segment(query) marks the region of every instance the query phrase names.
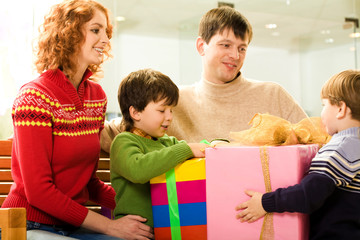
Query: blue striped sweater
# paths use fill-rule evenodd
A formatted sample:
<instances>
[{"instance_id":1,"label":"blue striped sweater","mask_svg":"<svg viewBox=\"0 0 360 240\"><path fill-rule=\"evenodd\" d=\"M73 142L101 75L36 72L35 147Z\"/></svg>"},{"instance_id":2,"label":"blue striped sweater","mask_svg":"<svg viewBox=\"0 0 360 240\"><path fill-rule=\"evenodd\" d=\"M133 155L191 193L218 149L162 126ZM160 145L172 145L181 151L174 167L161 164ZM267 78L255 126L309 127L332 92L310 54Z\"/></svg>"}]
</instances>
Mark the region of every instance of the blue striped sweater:
<instances>
[{"instance_id":1,"label":"blue striped sweater","mask_svg":"<svg viewBox=\"0 0 360 240\"><path fill-rule=\"evenodd\" d=\"M309 239L360 239L360 127L354 127L342 131L334 135L329 143L322 147L312 161L309 173L299 184L285 188L280 188L273 192L264 194L262 200L262 205L267 212L301 212L310 214L310 234Z\"/></svg>"},{"instance_id":2,"label":"blue striped sweater","mask_svg":"<svg viewBox=\"0 0 360 240\"><path fill-rule=\"evenodd\" d=\"M332 140L322 148L320 150L317 155L312 161L310 173L317 173L325 175L332 179L338 188L351 192L360 193L360 127L353 127L340 132L334 136Z\"/></svg>"}]
</instances>

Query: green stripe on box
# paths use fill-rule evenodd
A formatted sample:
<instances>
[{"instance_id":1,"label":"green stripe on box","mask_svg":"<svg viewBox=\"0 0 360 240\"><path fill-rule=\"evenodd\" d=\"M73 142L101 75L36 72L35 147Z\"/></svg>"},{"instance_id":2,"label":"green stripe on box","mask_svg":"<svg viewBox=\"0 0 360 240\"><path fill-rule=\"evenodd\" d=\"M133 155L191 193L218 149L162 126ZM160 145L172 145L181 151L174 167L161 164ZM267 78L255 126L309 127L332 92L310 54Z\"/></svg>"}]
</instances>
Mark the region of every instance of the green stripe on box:
<instances>
[{"instance_id":1,"label":"green stripe on box","mask_svg":"<svg viewBox=\"0 0 360 240\"><path fill-rule=\"evenodd\" d=\"M166 184L168 197L169 209L170 223L172 240L181 240L181 232L180 225L179 212L177 194L176 186L175 171L176 170L172 169L167 172L166 173Z\"/></svg>"}]
</instances>

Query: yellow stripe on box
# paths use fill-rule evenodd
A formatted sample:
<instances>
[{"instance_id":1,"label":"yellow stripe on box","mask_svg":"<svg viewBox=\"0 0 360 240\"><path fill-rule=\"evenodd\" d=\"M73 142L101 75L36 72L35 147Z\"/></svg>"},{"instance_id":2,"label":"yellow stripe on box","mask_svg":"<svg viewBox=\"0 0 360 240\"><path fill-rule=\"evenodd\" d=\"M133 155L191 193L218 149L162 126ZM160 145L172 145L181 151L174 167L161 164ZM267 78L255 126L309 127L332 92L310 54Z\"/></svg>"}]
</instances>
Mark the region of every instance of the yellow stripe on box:
<instances>
[{"instance_id":1,"label":"yellow stripe on box","mask_svg":"<svg viewBox=\"0 0 360 240\"><path fill-rule=\"evenodd\" d=\"M205 158L195 158L188 160L178 165L174 168L175 172L176 182L189 181L206 179L205 166ZM151 185L152 184L161 183L166 183L166 177L165 173L161 175L150 180Z\"/></svg>"}]
</instances>

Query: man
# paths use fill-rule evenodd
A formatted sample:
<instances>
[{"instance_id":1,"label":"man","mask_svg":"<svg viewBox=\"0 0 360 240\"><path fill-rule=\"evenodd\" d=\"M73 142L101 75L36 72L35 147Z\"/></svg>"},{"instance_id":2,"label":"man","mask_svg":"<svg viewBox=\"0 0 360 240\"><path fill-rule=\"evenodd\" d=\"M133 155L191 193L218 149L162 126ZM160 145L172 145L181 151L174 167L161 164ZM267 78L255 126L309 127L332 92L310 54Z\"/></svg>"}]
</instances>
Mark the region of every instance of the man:
<instances>
[{"instance_id":1,"label":"man","mask_svg":"<svg viewBox=\"0 0 360 240\"><path fill-rule=\"evenodd\" d=\"M267 113L284 118L292 123L296 123L307 116L300 106L294 100L280 85L270 82L260 82L246 80L240 71L245 59L247 49L252 38L252 27L246 18L235 9L228 7L221 7L210 10L202 17L199 28L199 36L196 41L196 48L202 58L203 70L201 82L180 89L180 96L178 105L173 111L173 122L167 134L191 142L197 142L205 139L209 141L216 138L229 138L229 132L239 131L249 128L248 123L256 113ZM119 119L106 124L102 137L102 149L109 151L111 140L119 131Z\"/></svg>"}]
</instances>

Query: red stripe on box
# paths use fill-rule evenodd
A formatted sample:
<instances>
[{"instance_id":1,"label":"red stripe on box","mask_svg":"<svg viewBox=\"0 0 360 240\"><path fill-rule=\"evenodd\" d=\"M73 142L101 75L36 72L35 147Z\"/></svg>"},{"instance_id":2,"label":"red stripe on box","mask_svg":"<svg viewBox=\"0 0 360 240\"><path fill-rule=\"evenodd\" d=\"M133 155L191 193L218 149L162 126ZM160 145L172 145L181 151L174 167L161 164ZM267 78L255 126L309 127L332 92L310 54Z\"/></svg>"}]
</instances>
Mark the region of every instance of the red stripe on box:
<instances>
[{"instance_id":1,"label":"red stripe on box","mask_svg":"<svg viewBox=\"0 0 360 240\"><path fill-rule=\"evenodd\" d=\"M205 225L196 225L192 226L181 226L181 238L187 240L206 240L207 238L207 226ZM154 228L155 239L158 240L171 240L171 228L169 227L162 227L160 228Z\"/></svg>"},{"instance_id":2,"label":"red stripe on box","mask_svg":"<svg viewBox=\"0 0 360 240\"><path fill-rule=\"evenodd\" d=\"M182 239L191 240L206 240L207 238L207 226L205 225L195 225L193 226L181 226L181 233Z\"/></svg>"},{"instance_id":3,"label":"red stripe on box","mask_svg":"<svg viewBox=\"0 0 360 240\"><path fill-rule=\"evenodd\" d=\"M206 180L196 180L194 181L190 181L178 182L176 183L178 202L180 204L187 203L206 202ZM157 184L151 184L151 193L152 205L168 205L168 200L166 187L166 183L159 183Z\"/></svg>"},{"instance_id":4,"label":"red stripe on box","mask_svg":"<svg viewBox=\"0 0 360 240\"><path fill-rule=\"evenodd\" d=\"M159 228L154 228L154 232L155 238L157 240L171 240L171 228L169 227L163 227Z\"/></svg>"},{"instance_id":5,"label":"red stripe on box","mask_svg":"<svg viewBox=\"0 0 360 240\"><path fill-rule=\"evenodd\" d=\"M168 205L168 201L167 192L166 183L159 183L157 184L150 184L151 191L151 195L152 205Z\"/></svg>"},{"instance_id":6,"label":"red stripe on box","mask_svg":"<svg viewBox=\"0 0 360 240\"><path fill-rule=\"evenodd\" d=\"M177 184L178 202L180 204L189 203L206 202L206 180L194 180L196 181L191 181L177 182Z\"/></svg>"}]
</instances>

